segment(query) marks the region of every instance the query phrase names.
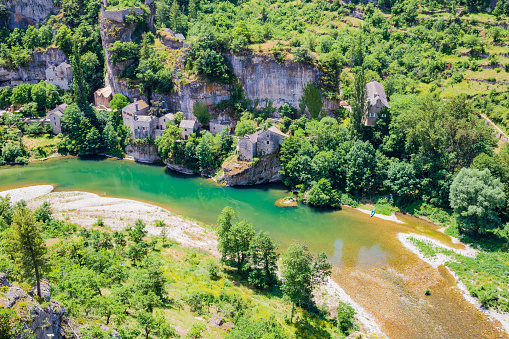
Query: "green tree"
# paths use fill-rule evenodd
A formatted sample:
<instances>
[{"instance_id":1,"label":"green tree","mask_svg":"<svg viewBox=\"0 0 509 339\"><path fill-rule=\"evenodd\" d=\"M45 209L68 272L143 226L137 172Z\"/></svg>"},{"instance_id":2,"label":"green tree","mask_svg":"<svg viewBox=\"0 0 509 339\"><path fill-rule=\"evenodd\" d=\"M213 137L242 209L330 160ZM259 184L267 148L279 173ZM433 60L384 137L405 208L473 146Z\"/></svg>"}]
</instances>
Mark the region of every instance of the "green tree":
<instances>
[{"instance_id":1,"label":"green tree","mask_svg":"<svg viewBox=\"0 0 509 339\"><path fill-rule=\"evenodd\" d=\"M312 83L308 83L303 89L303 94L301 100L307 108L311 116L316 119L318 118L321 112L323 105L323 103L320 92L318 90Z\"/></svg>"},{"instance_id":2,"label":"green tree","mask_svg":"<svg viewBox=\"0 0 509 339\"><path fill-rule=\"evenodd\" d=\"M82 111L86 111L88 107L87 96L88 98L89 89L85 80L83 69L81 63L81 55L82 49L80 43L75 43L73 46L73 52L70 58L70 62L73 70L73 95L74 101Z\"/></svg>"},{"instance_id":3,"label":"green tree","mask_svg":"<svg viewBox=\"0 0 509 339\"><path fill-rule=\"evenodd\" d=\"M276 274L278 257L277 251L279 246L272 240L268 232L258 232L253 238L249 246L251 266L249 276L249 283L260 289L265 289L275 285L277 283L278 279Z\"/></svg>"},{"instance_id":4,"label":"green tree","mask_svg":"<svg viewBox=\"0 0 509 339\"><path fill-rule=\"evenodd\" d=\"M42 80L40 82L32 86L31 93L32 100L37 103L37 108L38 110L42 110L46 108L47 104L46 103L46 94L47 96L46 82Z\"/></svg>"},{"instance_id":5,"label":"green tree","mask_svg":"<svg viewBox=\"0 0 509 339\"><path fill-rule=\"evenodd\" d=\"M180 18L181 14L179 6L177 0L173 0L172 4L169 11L169 20L170 28L177 32L180 31Z\"/></svg>"},{"instance_id":6,"label":"green tree","mask_svg":"<svg viewBox=\"0 0 509 339\"><path fill-rule=\"evenodd\" d=\"M178 112L174 114L174 119L175 125L178 127L179 126L181 121L184 120L184 116L183 112Z\"/></svg>"},{"instance_id":7,"label":"green tree","mask_svg":"<svg viewBox=\"0 0 509 339\"><path fill-rule=\"evenodd\" d=\"M85 139L84 152L83 154L98 154L103 147L103 142L100 134L98 130L94 127L93 126L87 134Z\"/></svg>"},{"instance_id":8,"label":"green tree","mask_svg":"<svg viewBox=\"0 0 509 339\"><path fill-rule=\"evenodd\" d=\"M489 229L498 227L500 224L500 219L497 214L496 210L504 206L505 202L505 195L500 179L494 179L488 169L482 170L462 168L454 180L450 189L450 204L457 216L458 225L465 231L471 232L484 233Z\"/></svg>"},{"instance_id":9,"label":"green tree","mask_svg":"<svg viewBox=\"0 0 509 339\"><path fill-rule=\"evenodd\" d=\"M351 306L343 302L339 302L337 309L337 325L340 332L345 335L349 335L350 333L358 328L355 322L355 316L356 312Z\"/></svg>"},{"instance_id":10,"label":"green tree","mask_svg":"<svg viewBox=\"0 0 509 339\"><path fill-rule=\"evenodd\" d=\"M326 256L323 251L314 256L309 252L307 246L297 243L292 243L282 256L282 267L281 271L282 281L282 291L288 297L292 303L292 309L290 321L293 321L295 304L306 304L310 302L312 295L313 289L317 286L326 282L331 273L331 264L326 263Z\"/></svg>"},{"instance_id":11,"label":"green tree","mask_svg":"<svg viewBox=\"0 0 509 339\"><path fill-rule=\"evenodd\" d=\"M21 84L17 86L12 90L12 95L11 100L12 104L17 105L22 105L30 102L31 100L31 95L32 85L28 84Z\"/></svg>"},{"instance_id":12,"label":"green tree","mask_svg":"<svg viewBox=\"0 0 509 339\"><path fill-rule=\"evenodd\" d=\"M45 99L46 109L51 109L53 108L62 102L59 87L53 84L49 83L47 84L46 85L46 95Z\"/></svg>"},{"instance_id":13,"label":"green tree","mask_svg":"<svg viewBox=\"0 0 509 339\"><path fill-rule=\"evenodd\" d=\"M416 194L419 182L416 177L416 172L414 168L411 164L404 162L397 161L392 163L391 164L387 172L387 180L384 181L384 185L391 190L391 193L399 200L403 202L407 201L411 197Z\"/></svg>"},{"instance_id":14,"label":"green tree","mask_svg":"<svg viewBox=\"0 0 509 339\"><path fill-rule=\"evenodd\" d=\"M355 73L353 90L352 90L350 103L351 107L350 118L350 122L352 127L352 131L355 137L362 138L363 132L363 128L362 119L366 112L367 112L368 106L365 75L364 72L364 68L361 67L360 69L357 69Z\"/></svg>"},{"instance_id":15,"label":"green tree","mask_svg":"<svg viewBox=\"0 0 509 339\"><path fill-rule=\"evenodd\" d=\"M140 243L144 240L143 239L148 233L145 229L145 225L142 220L139 219L135 221L135 223L134 227L130 225L127 229L127 232L131 241L135 243Z\"/></svg>"},{"instance_id":16,"label":"green tree","mask_svg":"<svg viewBox=\"0 0 509 339\"><path fill-rule=\"evenodd\" d=\"M315 184L311 188L307 194L306 199L306 203L312 206L320 207L325 206L340 207L340 199L338 193L333 189L328 179L322 178Z\"/></svg>"},{"instance_id":17,"label":"green tree","mask_svg":"<svg viewBox=\"0 0 509 339\"><path fill-rule=\"evenodd\" d=\"M200 101L196 101L193 105L193 114L202 125L207 125L210 121L212 117L206 104Z\"/></svg>"},{"instance_id":18,"label":"green tree","mask_svg":"<svg viewBox=\"0 0 509 339\"><path fill-rule=\"evenodd\" d=\"M37 222L32 212L25 207L21 207L14 213L11 225L14 231L15 238L14 238L17 254L17 260L25 277L31 279L35 278L38 296L41 297L40 276L46 262L45 256L46 252L46 246L41 236L41 223Z\"/></svg>"},{"instance_id":19,"label":"green tree","mask_svg":"<svg viewBox=\"0 0 509 339\"><path fill-rule=\"evenodd\" d=\"M120 93L116 93L110 102L110 108L113 110L118 109L120 110L130 103L129 99L127 97Z\"/></svg>"},{"instance_id":20,"label":"green tree","mask_svg":"<svg viewBox=\"0 0 509 339\"><path fill-rule=\"evenodd\" d=\"M235 129L235 133L239 138L243 138L246 134L251 134L255 132L256 130L256 125L254 121L245 119L238 122Z\"/></svg>"},{"instance_id":21,"label":"green tree","mask_svg":"<svg viewBox=\"0 0 509 339\"><path fill-rule=\"evenodd\" d=\"M199 339L203 338L203 333L206 329L206 325L202 323L196 323L198 324L193 324L187 333L185 337L187 339Z\"/></svg>"},{"instance_id":22,"label":"green tree","mask_svg":"<svg viewBox=\"0 0 509 339\"><path fill-rule=\"evenodd\" d=\"M377 166L377 160L374 148L369 141L364 142L357 140L351 148L345 159L346 161L346 185L347 183L346 191L358 194L363 194L367 193L375 182L374 176Z\"/></svg>"},{"instance_id":23,"label":"green tree","mask_svg":"<svg viewBox=\"0 0 509 339\"><path fill-rule=\"evenodd\" d=\"M197 15L196 0L190 0L188 6L188 17L191 21L192 20L196 19Z\"/></svg>"}]
</instances>

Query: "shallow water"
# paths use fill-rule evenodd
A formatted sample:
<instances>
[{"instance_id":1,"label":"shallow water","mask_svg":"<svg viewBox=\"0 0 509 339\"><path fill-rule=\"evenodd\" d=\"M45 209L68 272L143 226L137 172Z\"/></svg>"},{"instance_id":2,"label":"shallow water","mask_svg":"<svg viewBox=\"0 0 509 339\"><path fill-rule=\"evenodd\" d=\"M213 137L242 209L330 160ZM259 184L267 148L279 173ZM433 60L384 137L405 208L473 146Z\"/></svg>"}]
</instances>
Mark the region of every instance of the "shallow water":
<instances>
[{"instance_id":1,"label":"shallow water","mask_svg":"<svg viewBox=\"0 0 509 339\"><path fill-rule=\"evenodd\" d=\"M191 217L203 222L213 224L223 207L230 206L235 209L239 218L245 218L260 230L269 231L271 235L283 248L295 240L305 242L313 251L324 250L334 266L334 278L352 297L376 317L386 334L395 338L497 338L506 336L495 329L494 324L464 300L452 287L454 283L447 274L434 269L403 248L395 235L399 232L414 232L429 235L451 245L449 238L439 232L435 226L412 217L400 216L407 224L401 224L370 217L351 208L345 208L339 211L319 210L300 205L296 208L278 208L273 203L289 194L284 187L274 185L251 188L237 188L225 187L204 178L179 175L160 166L152 166L111 159L96 159L82 160L70 157L32 163L26 166L0 167L0 190L39 184L52 184L57 191L78 190L92 192L106 196L129 198L153 203L167 208L173 212ZM431 297L423 297L423 290L428 286L433 292Z\"/></svg>"}]
</instances>

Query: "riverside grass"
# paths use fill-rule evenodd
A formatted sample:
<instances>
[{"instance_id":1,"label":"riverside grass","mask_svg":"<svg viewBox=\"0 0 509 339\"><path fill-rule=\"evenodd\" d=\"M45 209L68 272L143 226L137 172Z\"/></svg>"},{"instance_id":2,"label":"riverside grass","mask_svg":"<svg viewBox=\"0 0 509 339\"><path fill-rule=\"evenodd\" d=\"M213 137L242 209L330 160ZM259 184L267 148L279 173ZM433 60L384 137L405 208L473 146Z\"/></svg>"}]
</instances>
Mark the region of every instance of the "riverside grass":
<instances>
[{"instance_id":1,"label":"riverside grass","mask_svg":"<svg viewBox=\"0 0 509 339\"><path fill-rule=\"evenodd\" d=\"M448 256L449 260L444 264L453 270L464 283L471 295L478 298L482 306L486 308L492 308L498 311L505 312L509 312L509 253L503 252L487 252L481 251L474 257L470 257L459 254L451 250L441 248L429 242L413 238L408 238L420 251L426 257L434 258L440 253Z\"/></svg>"}]
</instances>

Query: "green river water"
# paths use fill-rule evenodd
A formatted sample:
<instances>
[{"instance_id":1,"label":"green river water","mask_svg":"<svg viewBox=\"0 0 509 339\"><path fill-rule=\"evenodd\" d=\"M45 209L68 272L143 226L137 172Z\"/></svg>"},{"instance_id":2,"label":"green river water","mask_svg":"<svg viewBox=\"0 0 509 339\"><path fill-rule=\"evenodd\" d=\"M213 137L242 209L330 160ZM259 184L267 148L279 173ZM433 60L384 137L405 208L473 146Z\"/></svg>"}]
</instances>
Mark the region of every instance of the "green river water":
<instances>
[{"instance_id":1,"label":"green river water","mask_svg":"<svg viewBox=\"0 0 509 339\"><path fill-rule=\"evenodd\" d=\"M424 263L402 246L395 235L400 232L413 232L425 234L450 244L450 239L438 231L434 225L406 216L399 216L406 224L400 224L375 218L350 208L345 208L338 211L318 210L301 205L296 208L281 208L274 205L277 200L289 194L285 187L273 185L244 188L224 187L208 179L185 176L172 172L161 166L152 166L128 161L102 158L83 160L73 157L68 157L36 162L24 166L0 167L0 190L40 184L52 184L58 192L74 190L92 192L105 196L127 198L149 202L209 224L214 224L220 211L226 206L232 206L240 217L254 224L255 229L267 231L284 248L293 241L304 241L312 251L324 250L335 267L333 277L353 299L370 312L381 325L384 332L392 338L506 338L487 317L465 301L454 287L454 279L444 270L437 270ZM424 297L422 292L429 286L433 292L431 298Z\"/></svg>"}]
</instances>

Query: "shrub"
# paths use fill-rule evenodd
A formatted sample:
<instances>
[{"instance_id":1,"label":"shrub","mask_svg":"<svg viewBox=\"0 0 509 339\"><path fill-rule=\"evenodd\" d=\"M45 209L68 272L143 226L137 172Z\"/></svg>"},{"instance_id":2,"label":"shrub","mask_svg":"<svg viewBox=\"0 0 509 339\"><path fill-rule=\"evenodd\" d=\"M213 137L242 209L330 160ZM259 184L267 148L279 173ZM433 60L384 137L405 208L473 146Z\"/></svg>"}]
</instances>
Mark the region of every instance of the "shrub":
<instances>
[{"instance_id":1,"label":"shrub","mask_svg":"<svg viewBox=\"0 0 509 339\"><path fill-rule=\"evenodd\" d=\"M201 124L206 125L210 122L211 118L211 115L206 104L200 101L196 101L193 106L193 114Z\"/></svg>"},{"instance_id":2,"label":"shrub","mask_svg":"<svg viewBox=\"0 0 509 339\"><path fill-rule=\"evenodd\" d=\"M113 46L111 46L108 50L110 53L110 60L115 64L119 62L128 60L132 59L136 59L139 57L140 51L139 47L136 43L132 42L126 42L116 41Z\"/></svg>"},{"instance_id":3,"label":"shrub","mask_svg":"<svg viewBox=\"0 0 509 339\"><path fill-rule=\"evenodd\" d=\"M292 52L294 56L294 61L298 63L310 63L312 62L312 58L308 48L304 47L296 47L292 49Z\"/></svg>"},{"instance_id":4,"label":"shrub","mask_svg":"<svg viewBox=\"0 0 509 339\"><path fill-rule=\"evenodd\" d=\"M355 330L359 327L355 324L355 320L354 316L356 312L351 306L343 302L339 302L337 309L337 325L340 332L346 335L348 335Z\"/></svg>"},{"instance_id":5,"label":"shrub","mask_svg":"<svg viewBox=\"0 0 509 339\"><path fill-rule=\"evenodd\" d=\"M203 338L203 333L206 329L206 325L202 323L195 323L197 324L193 324L187 333L185 338L188 339L199 339Z\"/></svg>"}]
</instances>

